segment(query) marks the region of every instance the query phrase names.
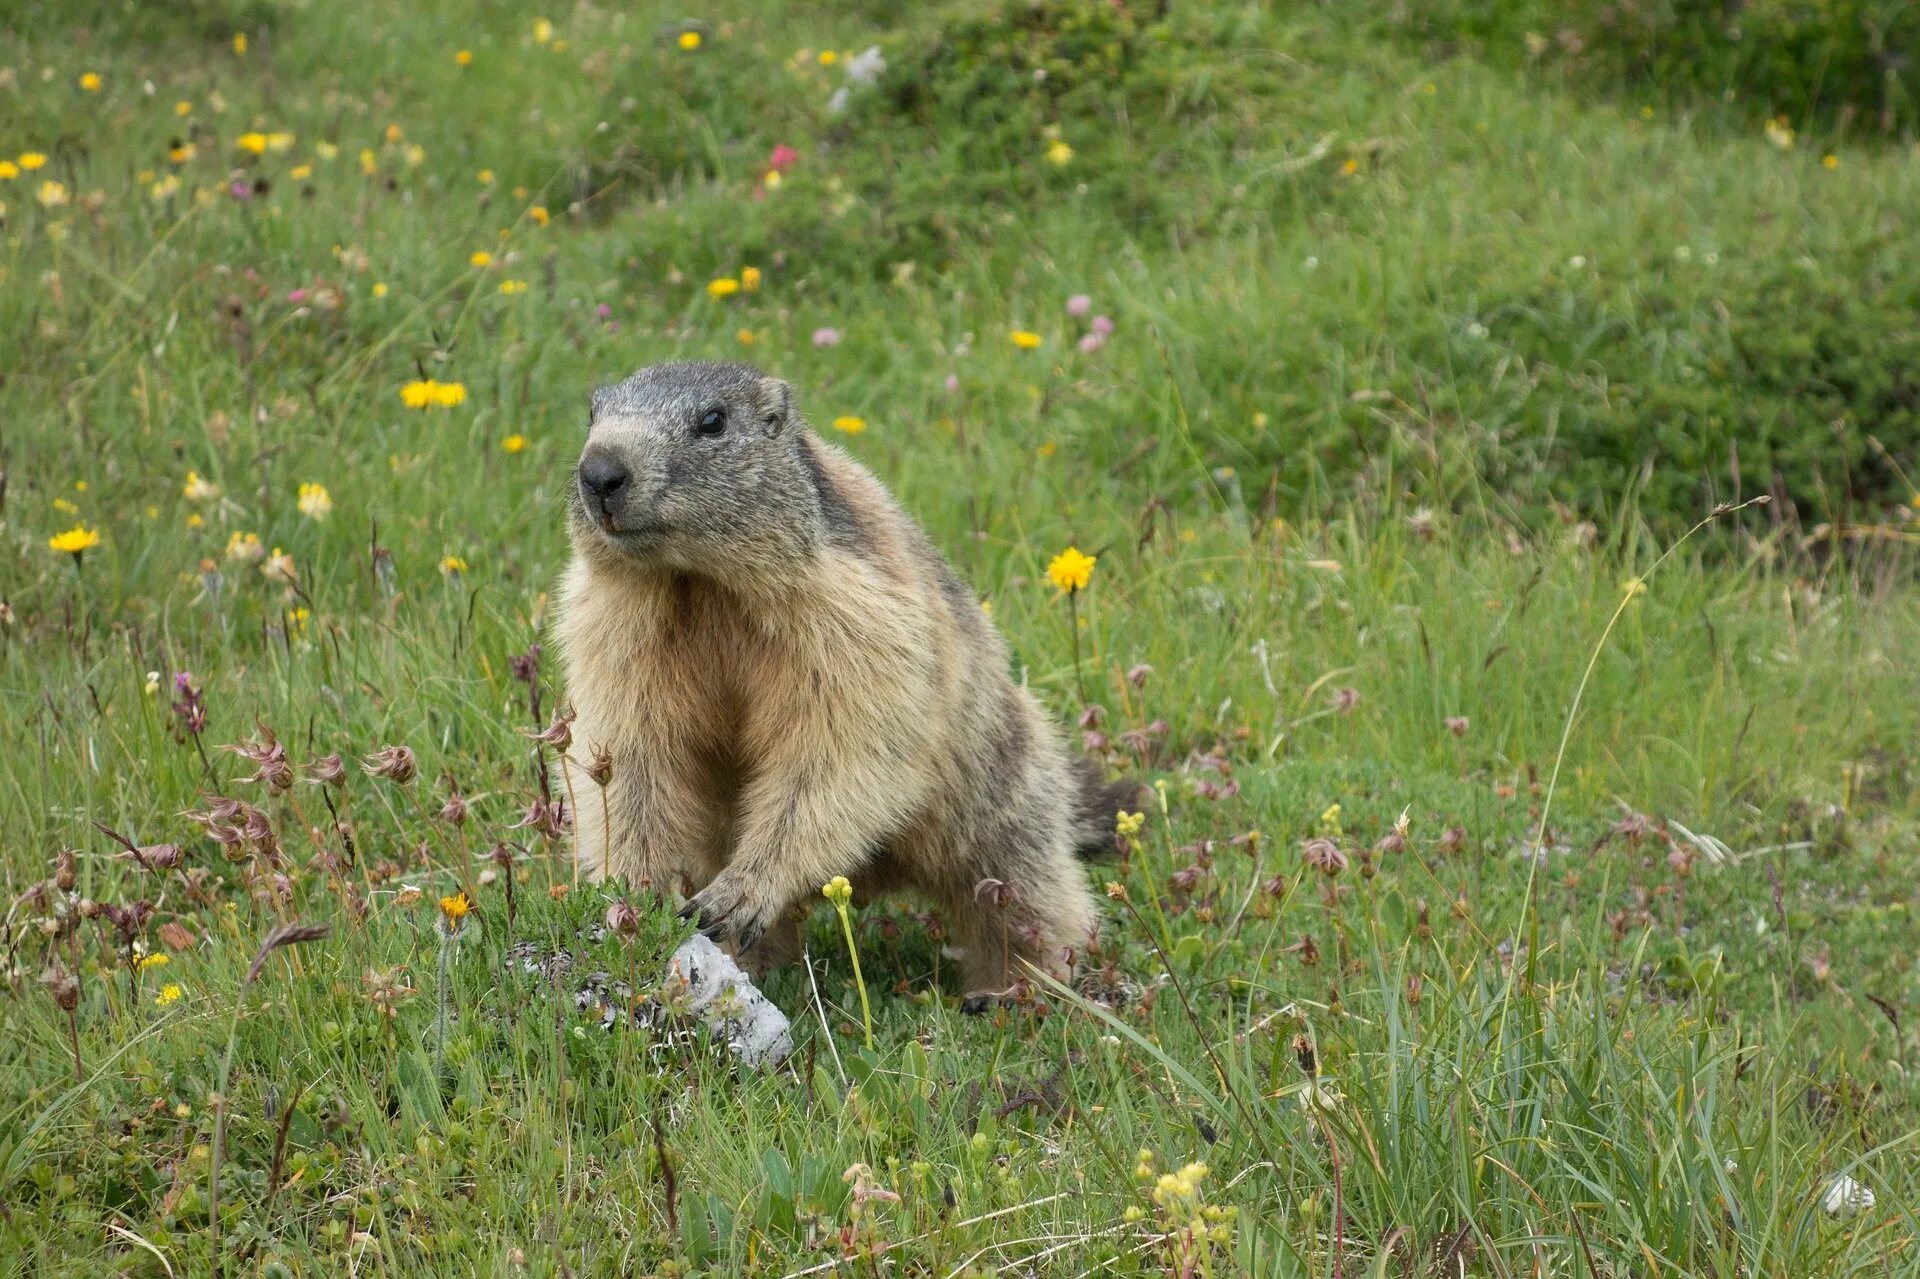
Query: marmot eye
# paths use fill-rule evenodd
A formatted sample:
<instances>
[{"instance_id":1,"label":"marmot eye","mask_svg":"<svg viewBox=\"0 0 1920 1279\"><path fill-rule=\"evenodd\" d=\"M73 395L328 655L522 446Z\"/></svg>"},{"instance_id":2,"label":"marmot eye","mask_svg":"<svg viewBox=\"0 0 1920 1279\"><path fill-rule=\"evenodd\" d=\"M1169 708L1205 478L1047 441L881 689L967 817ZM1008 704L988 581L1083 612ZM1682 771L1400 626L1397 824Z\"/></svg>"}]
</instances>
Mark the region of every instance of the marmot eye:
<instances>
[{"instance_id":1,"label":"marmot eye","mask_svg":"<svg viewBox=\"0 0 1920 1279\"><path fill-rule=\"evenodd\" d=\"M699 420L697 430L702 436L717 436L724 432L726 425L726 414L724 409L714 408L706 411Z\"/></svg>"}]
</instances>

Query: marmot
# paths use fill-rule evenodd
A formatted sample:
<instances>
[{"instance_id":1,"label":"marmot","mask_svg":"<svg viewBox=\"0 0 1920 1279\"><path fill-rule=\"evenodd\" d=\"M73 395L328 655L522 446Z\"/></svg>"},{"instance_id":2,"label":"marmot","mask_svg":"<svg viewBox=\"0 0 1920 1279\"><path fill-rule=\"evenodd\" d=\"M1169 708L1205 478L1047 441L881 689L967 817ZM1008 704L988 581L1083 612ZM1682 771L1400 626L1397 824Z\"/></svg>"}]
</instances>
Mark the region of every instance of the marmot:
<instances>
[{"instance_id":1,"label":"marmot","mask_svg":"<svg viewBox=\"0 0 1920 1279\"><path fill-rule=\"evenodd\" d=\"M614 761L605 817L589 799L575 816L575 856L584 872L682 892L705 931L761 971L798 956L799 924L832 878L845 875L864 898L901 887L937 902L965 951L965 1009L977 1012L1008 991L1023 959L1063 974L1098 932L1098 914L1077 856L1112 850L1117 811L1133 792L1069 752L1036 698L1010 677L1008 648L972 593L874 475L805 425L788 384L745 364L687 362L655 365L592 395L590 425L568 498L572 559L559 590L557 634L575 713L573 762L605 749Z\"/></svg>"}]
</instances>

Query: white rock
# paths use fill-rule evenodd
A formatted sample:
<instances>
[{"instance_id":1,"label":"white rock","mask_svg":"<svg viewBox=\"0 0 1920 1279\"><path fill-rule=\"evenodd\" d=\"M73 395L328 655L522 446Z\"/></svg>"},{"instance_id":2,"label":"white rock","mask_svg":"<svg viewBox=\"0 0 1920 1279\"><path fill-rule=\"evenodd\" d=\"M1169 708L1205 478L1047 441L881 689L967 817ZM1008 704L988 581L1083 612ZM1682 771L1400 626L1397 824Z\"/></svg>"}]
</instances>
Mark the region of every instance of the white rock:
<instances>
[{"instance_id":1,"label":"white rock","mask_svg":"<svg viewBox=\"0 0 1920 1279\"><path fill-rule=\"evenodd\" d=\"M724 1036L735 1055L746 1065L775 1067L790 1055L794 1047L788 1018L757 989L731 957L703 935L697 933L670 956L666 985L681 985L690 1008L705 1019L715 1032Z\"/></svg>"}]
</instances>

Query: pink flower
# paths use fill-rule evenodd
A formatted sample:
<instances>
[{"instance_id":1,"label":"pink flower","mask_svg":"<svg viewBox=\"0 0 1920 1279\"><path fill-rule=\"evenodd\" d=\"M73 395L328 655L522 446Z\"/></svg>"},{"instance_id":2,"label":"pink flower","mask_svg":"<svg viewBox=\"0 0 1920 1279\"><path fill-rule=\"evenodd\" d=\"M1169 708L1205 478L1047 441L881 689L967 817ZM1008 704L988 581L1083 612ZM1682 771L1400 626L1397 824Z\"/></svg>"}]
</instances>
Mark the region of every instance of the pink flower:
<instances>
[{"instance_id":1,"label":"pink flower","mask_svg":"<svg viewBox=\"0 0 1920 1279\"><path fill-rule=\"evenodd\" d=\"M307 290L303 288L295 288L288 293L287 300L291 303L298 304L304 302L307 297Z\"/></svg>"},{"instance_id":2,"label":"pink flower","mask_svg":"<svg viewBox=\"0 0 1920 1279\"><path fill-rule=\"evenodd\" d=\"M769 168L774 171L783 173L799 160L799 153L793 148L783 143L775 146L772 150L768 164Z\"/></svg>"},{"instance_id":3,"label":"pink flower","mask_svg":"<svg viewBox=\"0 0 1920 1279\"><path fill-rule=\"evenodd\" d=\"M610 318L612 314L612 309L610 305L604 302L596 305L596 315L600 320L604 321Z\"/></svg>"},{"instance_id":4,"label":"pink flower","mask_svg":"<svg viewBox=\"0 0 1920 1279\"><path fill-rule=\"evenodd\" d=\"M1093 332L1104 336L1112 333L1115 328L1114 322L1107 316L1103 314L1094 317L1090 324Z\"/></svg>"},{"instance_id":5,"label":"pink flower","mask_svg":"<svg viewBox=\"0 0 1920 1279\"><path fill-rule=\"evenodd\" d=\"M838 345L841 341L841 335L837 329L830 327L822 327L815 330L812 334L812 344L817 347L830 347Z\"/></svg>"},{"instance_id":6,"label":"pink flower","mask_svg":"<svg viewBox=\"0 0 1920 1279\"><path fill-rule=\"evenodd\" d=\"M1090 354L1095 352L1105 345L1107 339L1103 333L1096 331L1087 334L1078 340L1078 349L1085 354Z\"/></svg>"},{"instance_id":7,"label":"pink flower","mask_svg":"<svg viewBox=\"0 0 1920 1279\"><path fill-rule=\"evenodd\" d=\"M957 374L949 373L946 378L944 384L946 390L951 393L958 393L960 389L960 381Z\"/></svg>"},{"instance_id":8,"label":"pink flower","mask_svg":"<svg viewBox=\"0 0 1920 1279\"><path fill-rule=\"evenodd\" d=\"M1092 300L1087 294L1077 294L1070 297L1066 304L1066 311L1068 315L1077 317L1086 315L1091 310Z\"/></svg>"}]
</instances>

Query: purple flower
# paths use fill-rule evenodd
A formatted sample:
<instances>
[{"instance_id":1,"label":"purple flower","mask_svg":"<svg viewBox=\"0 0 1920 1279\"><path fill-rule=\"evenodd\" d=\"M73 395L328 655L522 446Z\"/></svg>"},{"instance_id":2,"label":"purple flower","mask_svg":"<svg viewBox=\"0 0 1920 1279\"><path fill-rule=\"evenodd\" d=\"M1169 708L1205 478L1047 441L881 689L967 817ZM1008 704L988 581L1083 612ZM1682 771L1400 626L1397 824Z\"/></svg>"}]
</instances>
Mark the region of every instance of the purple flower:
<instances>
[{"instance_id":1,"label":"purple flower","mask_svg":"<svg viewBox=\"0 0 1920 1279\"><path fill-rule=\"evenodd\" d=\"M949 373L946 378L944 384L947 391L951 393L958 393L960 389L960 381L957 374Z\"/></svg>"},{"instance_id":2,"label":"purple flower","mask_svg":"<svg viewBox=\"0 0 1920 1279\"><path fill-rule=\"evenodd\" d=\"M596 315L599 320L606 321L612 316L612 307L608 304L603 302L596 306Z\"/></svg>"},{"instance_id":3,"label":"purple flower","mask_svg":"<svg viewBox=\"0 0 1920 1279\"><path fill-rule=\"evenodd\" d=\"M254 193L252 186L244 180L235 180L229 187L230 195L235 199L245 201L250 200Z\"/></svg>"},{"instance_id":4,"label":"purple flower","mask_svg":"<svg viewBox=\"0 0 1920 1279\"><path fill-rule=\"evenodd\" d=\"M1068 315L1077 317L1086 315L1091 310L1092 301L1089 295L1077 294L1070 297L1066 304L1066 311Z\"/></svg>"},{"instance_id":5,"label":"purple flower","mask_svg":"<svg viewBox=\"0 0 1920 1279\"><path fill-rule=\"evenodd\" d=\"M1114 322L1107 316L1103 314L1094 317L1090 324L1093 332L1104 336L1112 333L1115 328Z\"/></svg>"},{"instance_id":6,"label":"purple flower","mask_svg":"<svg viewBox=\"0 0 1920 1279\"><path fill-rule=\"evenodd\" d=\"M1097 331L1085 335L1078 341L1078 349L1083 353L1090 354L1099 350L1107 342L1105 335Z\"/></svg>"},{"instance_id":7,"label":"purple flower","mask_svg":"<svg viewBox=\"0 0 1920 1279\"><path fill-rule=\"evenodd\" d=\"M812 344L817 347L830 347L838 345L841 341L841 335L838 330L832 327L823 327L815 329L812 335Z\"/></svg>"},{"instance_id":8,"label":"purple flower","mask_svg":"<svg viewBox=\"0 0 1920 1279\"><path fill-rule=\"evenodd\" d=\"M295 288L288 293L287 300L291 303L298 304L304 302L307 297L307 290L303 288Z\"/></svg>"}]
</instances>

